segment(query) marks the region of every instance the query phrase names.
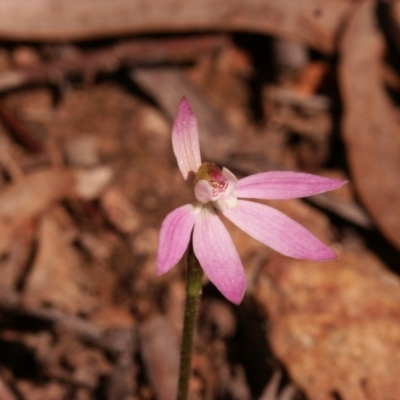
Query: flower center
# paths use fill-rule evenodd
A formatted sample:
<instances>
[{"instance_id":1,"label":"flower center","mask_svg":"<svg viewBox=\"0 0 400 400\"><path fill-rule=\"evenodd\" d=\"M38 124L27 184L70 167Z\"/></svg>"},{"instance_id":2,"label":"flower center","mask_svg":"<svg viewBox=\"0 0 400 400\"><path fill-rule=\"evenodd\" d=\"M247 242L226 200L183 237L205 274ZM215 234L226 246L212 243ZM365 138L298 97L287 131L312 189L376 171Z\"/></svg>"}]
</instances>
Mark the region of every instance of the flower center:
<instances>
[{"instance_id":1,"label":"flower center","mask_svg":"<svg viewBox=\"0 0 400 400\"><path fill-rule=\"evenodd\" d=\"M217 196L221 193L226 189L228 185L228 181L223 175L221 171L215 164L206 162L201 165L197 173L196 178L196 183L201 180L205 180L208 182L212 189L213 196Z\"/></svg>"},{"instance_id":2,"label":"flower center","mask_svg":"<svg viewBox=\"0 0 400 400\"><path fill-rule=\"evenodd\" d=\"M237 204L237 199L234 193L237 181L236 177L227 169L224 167L222 171L214 164L205 162L201 165L196 175L195 182L195 195L197 200L205 204L212 202L216 208L226 207L231 208L235 207Z\"/></svg>"}]
</instances>

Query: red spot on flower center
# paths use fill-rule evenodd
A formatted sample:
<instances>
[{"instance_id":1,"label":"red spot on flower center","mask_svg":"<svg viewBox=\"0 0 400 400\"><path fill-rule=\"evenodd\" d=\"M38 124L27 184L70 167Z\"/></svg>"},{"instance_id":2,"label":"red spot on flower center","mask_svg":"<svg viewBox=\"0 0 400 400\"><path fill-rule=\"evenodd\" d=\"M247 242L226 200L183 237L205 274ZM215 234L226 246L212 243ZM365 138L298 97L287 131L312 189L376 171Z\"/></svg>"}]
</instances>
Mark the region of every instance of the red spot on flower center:
<instances>
[{"instance_id":1,"label":"red spot on flower center","mask_svg":"<svg viewBox=\"0 0 400 400\"><path fill-rule=\"evenodd\" d=\"M213 196L222 192L227 188L228 184L227 180L222 181L218 181L212 180L209 182L213 189Z\"/></svg>"},{"instance_id":2,"label":"red spot on flower center","mask_svg":"<svg viewBox=\"0 0 400 400\"><path fill-rule=\"evenodd\" d=\"M201 165L197 173L196 178L196 182L200 180L206 180L210 185L212 189L212 196L214 197L219 195L225 191L228 187L229 183L227 179L224 176L221 171L215 164L206 162Z\"/></svg>"}]
</instances>

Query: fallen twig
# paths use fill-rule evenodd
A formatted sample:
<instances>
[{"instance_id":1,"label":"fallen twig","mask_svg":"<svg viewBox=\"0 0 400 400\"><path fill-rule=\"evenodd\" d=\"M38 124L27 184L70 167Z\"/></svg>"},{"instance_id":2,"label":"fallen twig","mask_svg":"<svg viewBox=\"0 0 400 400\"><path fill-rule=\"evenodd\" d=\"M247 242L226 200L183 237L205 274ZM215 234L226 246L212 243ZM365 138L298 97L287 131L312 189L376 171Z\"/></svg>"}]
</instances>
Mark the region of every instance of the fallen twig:
<instances>
[{"instance_id":1,"label":"fallen twig","mask_svg":"<svg viewBox=\"0 0 400 400\"><path fill-rule=\"evenodd\" d=\"M55 61L46 63L27 69L14 70L0 75L0 93L29 84L39 84L48 83L57 84L70 76L91 76L98 73L111 73L122 67L166 63L179 63L192 61L202 52L216 51L228 44L227 36L219 34L217 35L206 35L186 37L174 37L166 39L138 39L134 41L120 43L105 49L82 53Z\"/></svg>"},{"instance_id":2,"label":"fallen twig","mask_svg":"<svg viewBox=\"0 0 400 400\"><path fill-rule=\"evenodd\" d=\"M25 306L18 292L4 287L0 289L0 309L4 312L11 313L15 316L21 317L25 316L50 323L54 329L58 329L70 332L80 339L104 350L115 357L122 356L135 347L134 343L136 340L136 330L130 329L128 334L121 334L118 329L114 331L105 329L89 321L77 316L67 314L59 310L53 308Z\"/></svg>"}]
</instances>

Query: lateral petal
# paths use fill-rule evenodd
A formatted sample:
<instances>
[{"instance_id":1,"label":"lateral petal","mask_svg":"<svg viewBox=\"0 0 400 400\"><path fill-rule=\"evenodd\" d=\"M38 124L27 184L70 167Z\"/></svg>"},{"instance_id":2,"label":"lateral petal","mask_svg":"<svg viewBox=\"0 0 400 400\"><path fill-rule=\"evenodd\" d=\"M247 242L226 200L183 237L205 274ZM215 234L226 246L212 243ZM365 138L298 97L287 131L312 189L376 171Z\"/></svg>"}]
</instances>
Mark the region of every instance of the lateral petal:
<instances>
[{"instance_id":1,"label":"lateral petal","mask_svg":"<svg viewBox=\"0 0 400 400\"><path fill-rule=\"evenodd\" d=\"M294 258L321 261L331 260L336 258L336 254L306 229L301 225L274 208L261 204L244 200L238 200L238 206L233 209L224 209L220 211L236 225L245 232L262 243L283 254Z\"/></svg>"},{"instance_id":2,"label":"lateral petal","mask_svg":"<svg viewBox=\"0 0 400 400\"><path fill-rule=\"evenodd\" d=\"M239 304L243 298L246 284L246 280L242 264L236 249L228 232L214 210L210 207L203 207L197 220L193 232L193 244L194 252L208 278L227 299L235 304Z\"/></svg>"},{"instance_id":3,"label":"lateral petal","mask_svg":"<svg viewBox=\"0 0 400 400\"><path fill-rule=\"evenodd\" d=\"M213 191L211 186L209 182L205 180L202 179L197 182L194 189L195 196L197 200L203 203L207 203L211 201L212 201L213 195Z\"/></svg>"},{"instance_id":4,"label":"lateral petal","mask_svg":"<svg viewBox=\"0 0 400 400\"><path fill-rule=\"evenodd\" d=\"M198 214L198 209L189 204L176 209L167 215L162 224L159 236L156 273L160 275L166 272L179 262L188 247L192 230Z\"/></svg>"},{"instance_id":5,"label":"lateral petal","mask_svg":"<svg viewBox=\"0 0 400 400\"><path fill-rule=\"evenodd\" d=\"M333 179L307 173L283 171L269 171L252 175L239 180L235 190L237 197L242 198L264 199L275 200L296 198L305 197L322 193L336 189L344 185L348 181L337 179Z\"/></svg>"},{"instance_id":6,"label":"lateral petal","mask_svg":"<svg viewBox=\"0 0 400 400\"><path fill-rule=\"evenodd\" d=\"M185 180L187 179L190 172L196 173L201 164L198 130L197 120L193 110L185 97L183 97L179 105L178 112L173 125L172 134L172 140L173 150L180 170Z\"/></svg>"}]
</instances>

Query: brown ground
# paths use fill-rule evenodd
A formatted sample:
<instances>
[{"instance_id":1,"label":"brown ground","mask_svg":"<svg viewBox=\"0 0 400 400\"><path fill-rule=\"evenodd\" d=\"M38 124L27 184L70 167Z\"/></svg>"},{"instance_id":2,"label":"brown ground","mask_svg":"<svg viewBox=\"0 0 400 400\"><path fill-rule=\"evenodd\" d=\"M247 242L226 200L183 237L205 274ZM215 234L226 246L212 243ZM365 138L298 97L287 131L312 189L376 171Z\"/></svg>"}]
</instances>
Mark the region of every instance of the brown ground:
<instances>
[{"instance_id":1,"label":"brown ground","mask_svg":"<svg viewBox=\"0 0 400 400\"><path fill-rule=\"evenodd\" d=\"M351 180L349 184L337 191L305 200L268 202L304 225L338 253L338 262L321 263L293 260L275 253L227 223L244 263L248 284L244 302L238 307L227 302L210 283L205 282L196 334L190 399L325 400L399 400L400 326L400 100L399 53L400 7L397 1L347 0L306 0L299 2L264 0L165 1L159 4L125 0L71 3L58 0L0 1L0 92L0 275L0 400L128 400L173 399L176 385L184 294L185 261L161 278L154 273L160 223L171 210L193 200L192 188L184 183L171 150L171 126L181 96L187 96L199 120L203 159L231 169L240 177L268 170L295 170Z\"/></svg>"}]
</instances>

